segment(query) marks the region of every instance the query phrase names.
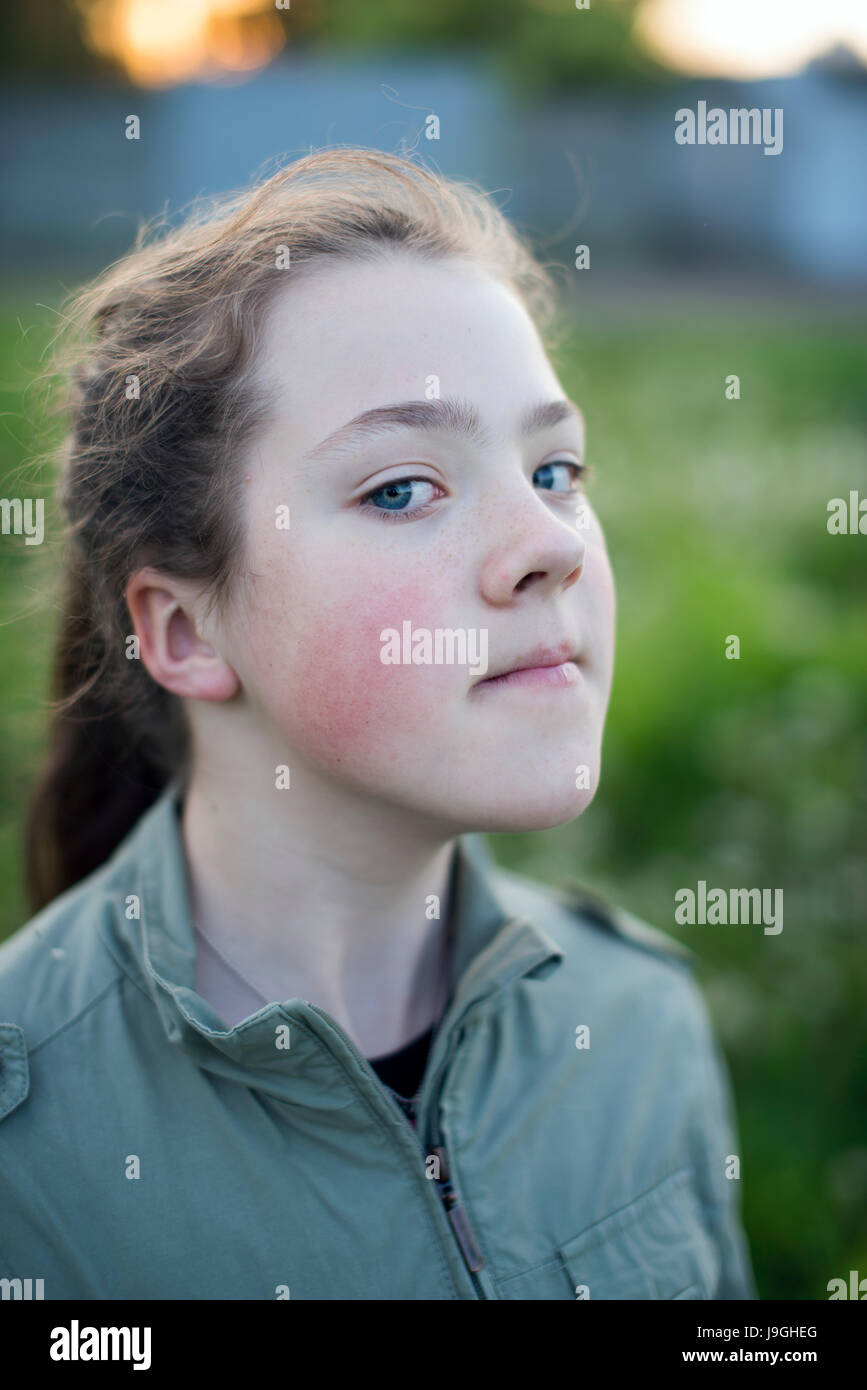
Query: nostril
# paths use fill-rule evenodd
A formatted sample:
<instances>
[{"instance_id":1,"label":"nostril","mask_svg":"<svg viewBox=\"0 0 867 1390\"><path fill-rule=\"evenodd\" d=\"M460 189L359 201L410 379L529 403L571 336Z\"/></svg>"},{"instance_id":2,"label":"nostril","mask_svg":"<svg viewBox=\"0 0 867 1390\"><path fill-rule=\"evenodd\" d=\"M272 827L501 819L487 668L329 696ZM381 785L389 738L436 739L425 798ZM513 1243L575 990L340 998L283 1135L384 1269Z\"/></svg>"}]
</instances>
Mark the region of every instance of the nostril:
<instances>
[{"instance_id":1,"label":"nostril","mask_svg":"<svg viewBox=\"0 0 867 1390\"><path fill-rule=\"evenodd\" d=\"M526 587L535 579L544 577L544 571L535 571L527 574L515 585L515 591L520 592Z\"/></svg>"}]
</instances>

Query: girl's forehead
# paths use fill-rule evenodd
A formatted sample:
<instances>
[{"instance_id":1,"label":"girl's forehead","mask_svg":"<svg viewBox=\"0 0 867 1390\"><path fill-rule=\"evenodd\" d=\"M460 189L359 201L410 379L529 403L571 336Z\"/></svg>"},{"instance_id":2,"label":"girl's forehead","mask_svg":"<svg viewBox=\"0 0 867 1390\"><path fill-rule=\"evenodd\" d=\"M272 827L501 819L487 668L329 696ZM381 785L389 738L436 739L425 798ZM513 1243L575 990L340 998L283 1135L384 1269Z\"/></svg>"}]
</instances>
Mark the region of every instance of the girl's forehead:
<instances>
[{"instance_id":1,"label":"girl's forehead","mask_svg":"<svg viewBox=\"0 0 867 1390\"><path fill-rule=\"evenodd\" d=\"M261 372L275 393L276 416L284 423L291 418L297 445L307 451L363 413L411 401L430 401L447 396L469 402L491 425L526 401L563 394L531 319L516 295L481 269L456 262L429 263L403 256L390 263L345 263L298 280L277 301L262 342Z\"/></svg>"},{"instance_id":2,"label":"girl's forehead","mask_svg":"<svg viewBox=\"0 0 867 1390\"><path fill-rule=\"evenodd\" d=\"M406 343L417 344L421 352L436 350L437 340L495 333L507 322L517 347L520 337L532 338L536 330L520 299L510 288L478 266L456 260L430 261L404 254L377 261L337 261L305 268L282 292L278 290L266 312L264 347L278 347L306 360L310 350L321 356L357 350L359 344L368 344L385 360L390 342L399 334L404 352ZM364 357L357 364L362 371L368 363Z\"/></svg>"}]
</instances>

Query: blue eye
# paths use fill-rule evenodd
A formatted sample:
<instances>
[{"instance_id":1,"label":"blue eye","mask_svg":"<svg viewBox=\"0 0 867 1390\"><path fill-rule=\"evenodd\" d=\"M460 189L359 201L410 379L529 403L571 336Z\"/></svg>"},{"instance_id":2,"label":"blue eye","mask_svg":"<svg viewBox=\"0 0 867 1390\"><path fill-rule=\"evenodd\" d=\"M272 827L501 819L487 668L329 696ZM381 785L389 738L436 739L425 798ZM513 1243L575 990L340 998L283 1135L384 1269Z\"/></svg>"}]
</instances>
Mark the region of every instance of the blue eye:
<instances>
[{"instance_id":1,"label":"blue eye","mask_svg":"<svg viewBox=\"0 0 867 1390\"><path fill-rule=\"evenodd\" d=\"M410 508L409 503L413 496L413 489L417 486L428 487L433 494L438 490L437 485L427 478L409 478L396 480L374 490L361 499L361 506L374 512L384 519L400 514L417 515L426 511L433 497Z\"/></svg>"},{"instance_id":2,"label":"blue eye","mask_svg":"<svg viewBox=\"0 0 867 1390\"><path fill-rule=\"evenodd\" d=\"M587 470L586 465L570 459L563 459L545 463L535 470L534 479L538 486L567 495L578 491L578 484ZM556 470L560 470L562 478L562 470L572 470L568 477L568 485L564 488L555 487Z\"/></svg>"},{"instance_id":3,"label":"blue eye","mask_svg":"<svg viewBox=\"0 0 867 1390\"><path fill-rule=\"evenodd\" d=\"M412 480L402 480L386 486L369 495L366 500L382 499L382 506L389 510L401 510L405 508L411 498L412 488Z\"/></svg>"}]
</instances>

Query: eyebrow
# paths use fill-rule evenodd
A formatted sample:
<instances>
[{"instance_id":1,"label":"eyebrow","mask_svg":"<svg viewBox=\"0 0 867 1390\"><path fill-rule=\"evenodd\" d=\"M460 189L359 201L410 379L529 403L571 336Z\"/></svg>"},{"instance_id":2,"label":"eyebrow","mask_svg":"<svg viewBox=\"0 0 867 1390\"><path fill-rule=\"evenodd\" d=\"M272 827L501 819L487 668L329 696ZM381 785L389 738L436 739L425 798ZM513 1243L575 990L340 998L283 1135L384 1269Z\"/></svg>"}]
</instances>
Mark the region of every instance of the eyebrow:
<instances>
[{"instance_id":1,"label":"eyebrow","mask_svg":"<svg viewBox=\"0 0 867 1390\"><path fill-rule=\"evenodd\" d=\"M490 441L490 431L483 425L478 410L469 403L456 399L445 398L426 401L413 400L373 408L362 412L318 444L303 456L311 462L364 438L392 431L419 430L433 430L467 438L471 442L482 444ZM566 398L536 403L525 410L518 419L518 435L525 438L573 418L583 426L583 413L577 404Z\"/></svg>"}]
</instances>

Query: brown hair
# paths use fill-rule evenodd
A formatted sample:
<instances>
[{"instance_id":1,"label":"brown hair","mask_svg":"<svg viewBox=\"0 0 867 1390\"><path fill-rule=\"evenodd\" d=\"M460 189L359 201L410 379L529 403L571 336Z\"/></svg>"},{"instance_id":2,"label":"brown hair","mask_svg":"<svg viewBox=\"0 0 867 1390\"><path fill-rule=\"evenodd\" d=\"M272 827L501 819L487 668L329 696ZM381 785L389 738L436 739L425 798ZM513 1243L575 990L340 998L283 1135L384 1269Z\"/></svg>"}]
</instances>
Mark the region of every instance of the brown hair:
<instances>
[{"instance_id":1,"label":"brown hair","mask_svg":"<svg viewBox=\"0 0 867 1390\"><path fill-rule=\"evenodd\" d=\"M555 282L482 189L429 171L403 156L359 148L333 148L301 158L247 190L196 204L178 229L151 222L140 229L132 250L62 305L65 325L55 342L52 370L64 384L61 407L67 431L61 454L59 498L67 525L64 587L54 665L50 750L30 804L26 832L26 886L34 912L103 863L175 773L188 770L189 744L183 702L152 679L141 661L127 658L131 621L124 596L127 579L145 564L204 584L219 612L226 601L244 549L240 470L234 462L268 415L269 403L254 377L255 351L266 310L276 292L320 258L363 259L401 247L427 258L457 257L481 265L518 293L553 349Z\"/></svg>"}]
</instances>

